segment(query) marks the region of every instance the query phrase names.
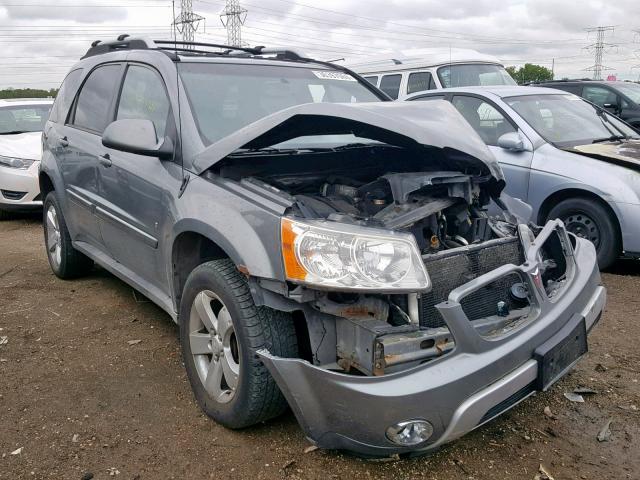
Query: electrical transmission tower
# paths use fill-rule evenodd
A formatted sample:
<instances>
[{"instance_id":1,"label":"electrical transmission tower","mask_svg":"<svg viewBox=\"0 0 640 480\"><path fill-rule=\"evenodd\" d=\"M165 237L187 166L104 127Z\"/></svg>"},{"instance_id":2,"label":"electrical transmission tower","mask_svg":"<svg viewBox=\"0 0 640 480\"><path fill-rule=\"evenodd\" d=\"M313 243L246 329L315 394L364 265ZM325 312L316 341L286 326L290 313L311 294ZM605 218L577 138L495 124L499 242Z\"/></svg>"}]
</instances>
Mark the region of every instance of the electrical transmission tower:
<instances>
[{"instance_id":1,"label":"electrical transmission tower","mask_svg":"<svg viewBox=\"0 0 640 480\"><path fill-rule=\"evenodd\" d=\"M605 43L605 36L607 32L613 32L615 27L613 26L600 26L598 27L588 28L586 32L591 33L596 32L596 42L584 48L594 51L595 64L583 70L588 71L593 71L593 78L596 80L602 80L602 70L611 70L611 68L603 66L602 61L605 48L612 48L617 45Z\"/></svg>"},{"instance_id":2,"label":"electrical transmission tower","mask_svg":"<svg viewBox=\"0 0 640 480\"><path fill-rule=\"evenodd\" d=\"M181 10L179 15L174 20L173 24L175 29L182 35L183 41L188 42L193 42L195 39L195 33L198 29L201 22L205 20L205 18L193 12L192 0L181 0L180 4ZM191 48L188 44L185 48Z\"/></svg>"},{"instance_id":3,"label":"electrical transmission tower","mask_svg":"<svg viewBox=\"0 0 640 480\"><path fill-rule=\"evenodd\" d=\"M228 41L228 45L233 46L242 46L241 28L245 21L247 14L247 10L241 7L239 0L227 0L225 8L220 16L223 26L225 26L227 30Z\"/></svg>"}]
</instances>

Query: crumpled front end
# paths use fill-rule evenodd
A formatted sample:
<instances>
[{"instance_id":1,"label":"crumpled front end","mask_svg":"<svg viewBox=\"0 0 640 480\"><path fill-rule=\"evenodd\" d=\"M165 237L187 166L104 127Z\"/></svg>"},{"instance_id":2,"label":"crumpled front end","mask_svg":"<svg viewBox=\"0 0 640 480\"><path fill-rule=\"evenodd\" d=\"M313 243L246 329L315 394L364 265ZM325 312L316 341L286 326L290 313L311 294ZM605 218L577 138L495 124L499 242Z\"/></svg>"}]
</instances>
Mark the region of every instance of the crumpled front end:
<instances>
[{"instance_id":1,"label":"crumpled front end","mask_svg":"<svg viewBox=\"0 0 640 480\"><path fill-rule=\"evenodd\" d=\"M470 264L480 265L482 260L472 246L447 251L447 255L468 253L465 267L468 280L449 291L443 301L432 304L439 297L432 292L421 295L412 310L419 316L420 332L448 332L433 344L422 339L417 354L405 349L408 342L376 340L373 344L372 376L349 375L302 360L273 357L268 351L260 351L261 357L282 390L308 438L322 448L345 449L368 455L382 455L432 450L479 426L512 407L537 390L546 390L570 369L586 350L586 335L599 318L606 300L606 292L600 281L595 249L591 243L568 235L561 221L556 220L546 225L535 237L527 227L520 225L517 255L511 254L511 264L499 259L500 266L485 272L478 270L475 279ZM405 442L396 432L413 421L416 426L405 438L418 431L422 435ZM438 267L463 260L450 258ZM437 357L419 351L438 350ZM509 299L502 293L496 294L499 290L511 292ZM449 272L447 278L455 278L455 272Z\"/></svg>"}]
</instances>

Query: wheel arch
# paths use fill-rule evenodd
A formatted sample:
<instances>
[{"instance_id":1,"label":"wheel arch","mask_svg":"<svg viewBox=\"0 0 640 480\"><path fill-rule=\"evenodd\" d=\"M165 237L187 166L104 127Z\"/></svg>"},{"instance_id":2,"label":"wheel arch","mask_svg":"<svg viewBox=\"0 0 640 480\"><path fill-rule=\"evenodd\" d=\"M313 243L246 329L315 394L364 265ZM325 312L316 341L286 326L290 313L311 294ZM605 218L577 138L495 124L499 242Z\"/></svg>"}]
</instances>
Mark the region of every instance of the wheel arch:
<instances>
[{"instance_id":1,"label":"wheel arch","mask_svg":"<svg viewBox=\"0 0 640 480\"><path fill-rule=\"evenodd\" d=\"M40 171L38 179L41 196L43 201L50 192L55 190L54 184L50 176L45 172Z\"/></svg>"},{"instance_id":2,"label":"wheel arch","mask_svg":"<svg viewBox=\"0 0 640 480\"><path fill-rule=\"evenodd\" d=\"M622 231L618 214L601 196L591 191L578 188L566 188L555 192L550 195L543 201L538 210L537 219L537 224L542 225L545 223L550 212L557 203L572 198L579 198L588 199L596 202L602 206L609 214L614 222L618 239L622 240Z\"/></svg>"},{"instance_id":3,"label":"wheel arch","mask_svg":"<svg viewBox=\"0 0 640 480\"><path fill-rule=\"evenodd\" d=\"M227 258L231 259L237 267L241 261L236 251L222 241L220 236L213 235L194 224L176 234L173 240L171 248L172 288L176 311L179 311L182 294L189 274L198 266L212 260Z\"/></svg>"}]
</instances>

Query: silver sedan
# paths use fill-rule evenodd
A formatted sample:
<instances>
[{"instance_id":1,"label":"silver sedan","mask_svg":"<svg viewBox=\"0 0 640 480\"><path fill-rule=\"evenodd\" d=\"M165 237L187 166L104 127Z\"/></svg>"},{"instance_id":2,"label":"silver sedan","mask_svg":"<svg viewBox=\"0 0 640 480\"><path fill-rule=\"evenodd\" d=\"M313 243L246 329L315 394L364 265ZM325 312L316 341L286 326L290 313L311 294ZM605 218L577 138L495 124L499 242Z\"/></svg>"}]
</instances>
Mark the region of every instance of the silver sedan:
<instances>
[{"instance_id":1,"label":"silver sedan","mask_svg":"<svg viewBox=\"0 0 640 480\"><path fill-rule=\"evenodd\" d=\"M606 268L621 256L640 258L640 138L634 130L615 117L577 96L558 90L546 88L508 86L510 87L468 87L434 91L409 97L406 101L422 101L443 99L452 103L482 138L502 166L507 181L506 192L529 203L533 209L532 220L540 225L553 218L563 219L569 231L581 237L590 239L596 246L600 268Z\"/></svg>"}]
</instances>

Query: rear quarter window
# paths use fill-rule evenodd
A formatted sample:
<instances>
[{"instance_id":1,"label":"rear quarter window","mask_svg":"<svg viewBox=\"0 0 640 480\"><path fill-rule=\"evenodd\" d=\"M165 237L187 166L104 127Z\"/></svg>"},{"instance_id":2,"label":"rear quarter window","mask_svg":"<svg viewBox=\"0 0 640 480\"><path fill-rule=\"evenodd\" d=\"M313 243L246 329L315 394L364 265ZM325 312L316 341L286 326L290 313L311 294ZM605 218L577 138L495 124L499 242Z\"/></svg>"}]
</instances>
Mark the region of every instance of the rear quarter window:
<instances>
[{"instance_id":1,"label":"rear quarter window","mask_svg":"<svg viewBox=\"0 0 640 480\"><path fill-rule=\"evenodd\" d=\"M379 88L393 99L398 99L402 76L401 74L395 74L391 75L387 75L383 76Z\"/></svg>"}]
</instances>

